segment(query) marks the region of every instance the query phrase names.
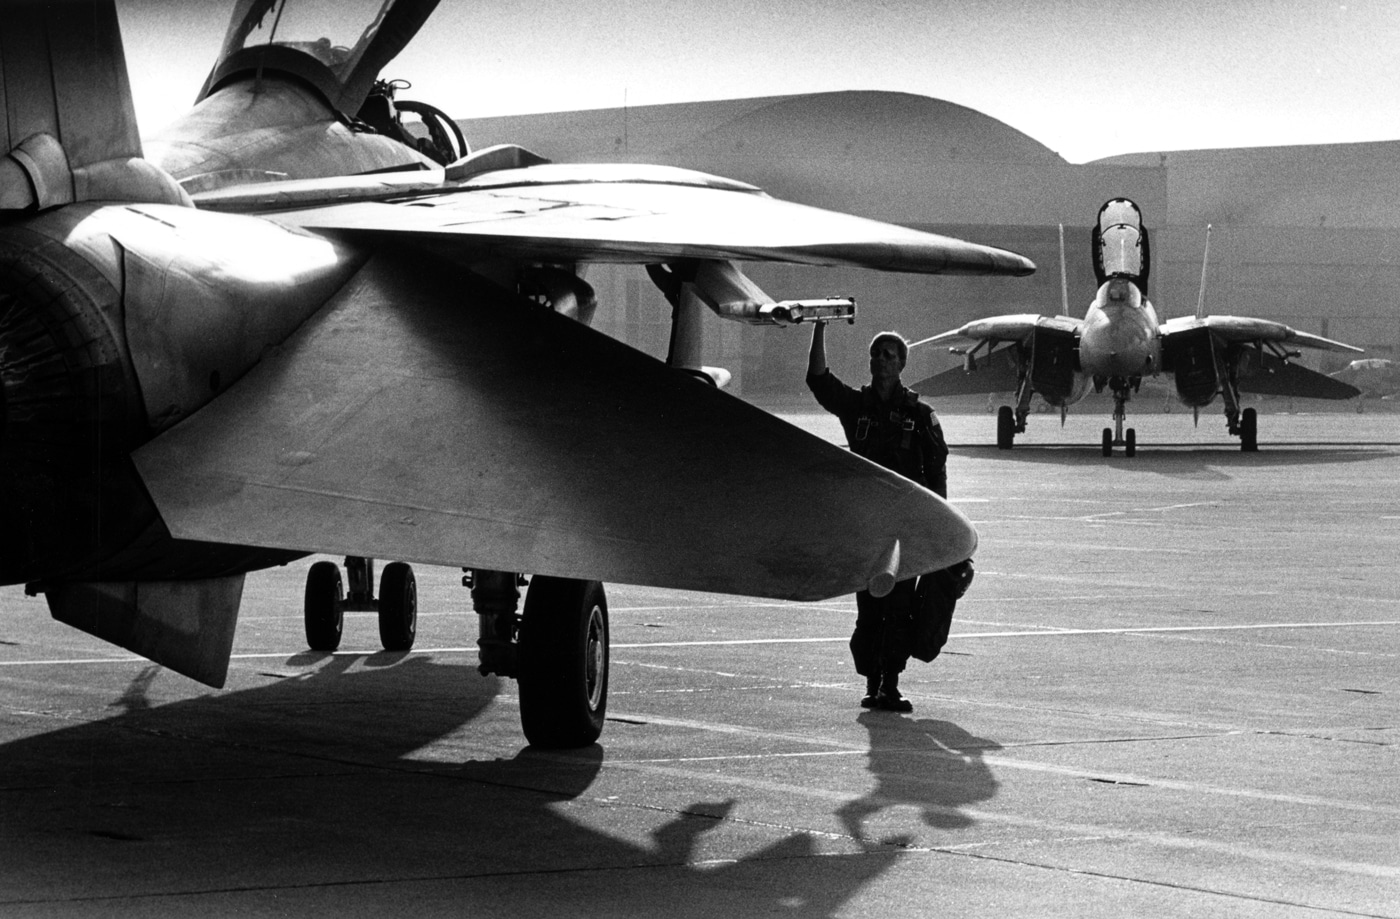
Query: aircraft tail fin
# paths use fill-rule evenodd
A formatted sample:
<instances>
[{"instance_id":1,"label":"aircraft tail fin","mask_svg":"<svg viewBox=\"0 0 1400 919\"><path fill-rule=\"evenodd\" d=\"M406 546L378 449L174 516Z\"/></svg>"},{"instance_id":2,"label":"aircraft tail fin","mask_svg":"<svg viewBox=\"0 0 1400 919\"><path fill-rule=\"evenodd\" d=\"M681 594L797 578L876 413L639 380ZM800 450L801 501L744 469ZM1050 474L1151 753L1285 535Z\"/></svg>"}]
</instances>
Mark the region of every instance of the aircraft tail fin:
<instances>
[{"instance_id":1,"label":"aircraft tail fin","mask_svg":"<svg viewBox=\"0 0 1400 919\"><path fill-rule=\"evenodd\" d=\"M4 27L0 32L0 100L6 116L0 122L0 210L39 209L83 200L110 199L139 201L189 202L169 177L143 160L114 0L18 0L5 4Z\"/></svg>"},{"instance_id":2,"label":"aircraft tail fin","mask_svg":"<svg viewBox=\"0 0 1400 919\"><path fill-rule=\"evenodd\" d=\"M1061 315L1070 316L1068 299L1064 233L1063 224L1059 224L1059 244L1062 304Z\"/></svg>"},{"instance_id":3,"label":"aircraft tail fin","mask_svg":"<svg viewBox=\"0 0 1400 919\"><path fill-rule=\"evenodd\" d=\"M1206 238L1202 266L1202 272L1196 314L1196 319L1203 319L1205 315L1205 299L1211 227L1208 223L1206 230Z\"/></svg>"}]
</instances>

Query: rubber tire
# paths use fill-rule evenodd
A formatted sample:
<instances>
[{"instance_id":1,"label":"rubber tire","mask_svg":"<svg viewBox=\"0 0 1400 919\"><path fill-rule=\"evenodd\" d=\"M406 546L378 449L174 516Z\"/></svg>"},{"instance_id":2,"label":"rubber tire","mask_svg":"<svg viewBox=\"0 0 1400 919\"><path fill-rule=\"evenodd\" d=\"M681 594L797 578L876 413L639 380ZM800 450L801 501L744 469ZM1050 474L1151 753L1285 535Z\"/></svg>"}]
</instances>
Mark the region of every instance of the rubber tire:
<instances>
[{"instance_id":1,"label":"rubber tire","mask_svg":"<svg viewBox=\"0 0 1400 919\"><path fill-rule=\"evenodd\" d=\"M1130 458L1135 456L1136 450L1136 442L1135 429L1129 427L1125 433L1125 443L1124 456Z\"/></svg>"},{"instance_id":2,"label":"rubber tire","mask_svg":"<svg viewBox=\"0 0 1400 919\"><path fill-rule=\"evenodd\" d=\"M1246 452L1257 452L1258 448L1257 435L1257 411L1253 408L1245 408L1241 414L1240 425L1241 451Z\"/></svg>"},{"instance_id":3,"label":"rubber tire","mask_svg":"<svg viewBox=\"0 0 1400 919\"><path fill-rule=\"evenodd\" d=\"M534 748L582 748L598 741L606 716L609 653L607 603L601 582L541 576L535 576L528 589L519 632L519 685L521 721L525 737Z\"/></svg>"},{"instance_id":4,"label":"rubber tire","mask_svg":"<svg viewBox=\"0 0 1400 919\"><path fill-rule=\"evenodd\" d=\"M417 603L415 576L410 565L400 562L387 564L381 575L379 589L378 612L379 632L382 646L387 651L407 651L412 648L416 637Z\"/></svg>"},{"instance_id":5,"label":"rubber tire","mask_svg":"<svg viewBox=\"0 0 1400 919\"><path fill-rule=\"evenodd\" d=\"M1102 432L1102 456L1111 458L1113 450L1113 431L1109 428L1104 428Z\"/></svg>"},{"instance_id":6,"label":"rubber tire","mask_svg":"<svg viewBox=\"0 0 1400 919\"><path fill-rule=\"evenodd\" d=\"M304 596L304 619L306 640L309 648L314 651L333 652L339 647L343 632L343 608L344 592L340 568L335 562L321 561L313 564L307 574Z\"/></svg>"},{"instance_id":7,"label":"rubber tire","mask_svg":"<svg viewBox=\"0 0 1400 919\"><path fill-rule=\"evenodd\" d=\"M1002 450L1009 450L1013 447L1015 432L1015 419L1013 409L1009 406L1001 406L998 412L997 425L997 447Z\"/></svg>"}]
</instances>

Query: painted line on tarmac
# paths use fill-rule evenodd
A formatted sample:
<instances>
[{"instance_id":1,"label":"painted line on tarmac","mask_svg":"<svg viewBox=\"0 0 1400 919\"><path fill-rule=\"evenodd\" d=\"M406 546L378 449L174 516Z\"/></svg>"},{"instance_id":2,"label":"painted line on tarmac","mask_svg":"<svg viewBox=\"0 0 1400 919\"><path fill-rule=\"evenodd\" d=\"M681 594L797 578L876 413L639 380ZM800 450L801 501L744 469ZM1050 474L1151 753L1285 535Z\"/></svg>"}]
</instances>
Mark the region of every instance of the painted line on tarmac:
<instances>
[{"instance_id":1,"label":"painted line on tarmac","mask_svg":"<svg viewBox=\"0 0 1400 919\"><path fill-rule=\"evenodd\" d=\"M662 726L746 737L767 742L789 742L834 749L803 753L738 754L609 761L611 765L635 764L667 764L718 760L864 754L918 754L965 764L970 757L999 768L1050 774L1076 779L1108 781L1119 784L1159 788L1196 794L1232 797L1302 806L1321 807L1379 815L1400 816L1400 806L1381 805L1308 795L1273 793L1131 774L1087 770L996 755L981 755L981 748L957 749L947 747L932 736L921 731L909 732L929 740L928 746L871 749L869 745L810 735L771 731L739 725L653 716L644 714L615 715ZM1228 729L1214 732L1117 738L1118 741L1152 742L1233 737L1256 732ZM900 776L901 781L912 777Z\"/></svg>"},{"instance_id":2,"label":"painted line on tarmac","mask_svg":"<svg viewBox=\"0 0 1400 919\"><path fill-rule=\"evenodd\" d=\"M1160 634L1223 631L1373 627L1400 626L1400 619L1381 621L1314 623L1264 623L1240 625L1133 627L1094 629L1072 629L1049 626L1038 629L1007 631L952 633L949 640L992 638L1132 634ZM715 646L848 642L849 636L834 637L739 639L613 644L613 649L634 649L666 647Z\"/></svg>"},{"instance_id":3,"label":"painted line on tarmac","mask_svg":"<svg viewBox=\"0 0 1400 919\"><path fill-rule=\"evenodd\" d=\"M1121 840L1172 849L1211 853L1266 863L1381 878L1400 878L1400 866L1333 859L1207 839L1197 836L1185 836L1092 824L1072 823L970 807L932 804L926 801L914 802L906 795L884 795L877 792L865 795L854 795L849 792L770 780L748 775L740 776L654 763L610 760L604 768L641 772L698 782L731 785L751 790L758 788L775 794L823 800L842 805L864 802L878 807L915 806L926 814L936 814L958 819L1032 829L1038 832L1069 836ZM940 778L901 774L899 781L908 785L939 785ZM988 765L1019 766L1023 764L986 758ZM955 754L942 754L960 760Z\"/></svg>"},{"instance_id":4,"label":"painted line on tarmac","mask_svg":"<svg viewBox=\"0 0 1400 919\"><path fill-rule=\"evenodd\" d=\"M1037 629L1007 631L952 633L949 640L1030 637L1055 637L1128 634L1172 634L1223 631L1254 631L1333 628L1389 627L1400 626L1400 619L1357 622L1301 623L1265 623L1241 625L1180 626L1091 629L1071 629L1048 626ZM726 639L660 642L612 643L612 650L635 650L653 648L802 644L848 643L849 635L831 637ZM149 663L145 657L131 656L0 661L0 667ZM380 649L339 650L326 655L334 657L363 657L394 653L410 656L457 653L478 653L476 646L413 649L408 652L386 652ZM301 649L290 651L232 654L231 661L287 658L305 654L328 654Z\"/></svg>"}]
</instances>

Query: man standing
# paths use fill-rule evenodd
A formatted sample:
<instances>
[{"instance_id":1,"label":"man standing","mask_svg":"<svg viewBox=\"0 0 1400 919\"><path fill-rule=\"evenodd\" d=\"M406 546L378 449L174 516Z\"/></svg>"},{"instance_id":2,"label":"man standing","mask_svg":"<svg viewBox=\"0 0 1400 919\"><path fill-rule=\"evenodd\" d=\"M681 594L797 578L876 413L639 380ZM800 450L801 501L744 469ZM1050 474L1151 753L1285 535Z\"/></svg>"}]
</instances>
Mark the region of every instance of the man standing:
<instances>
[{"instance_id":1,"label":"man standing","mask_svg":"<svg viewBox=\"0 0 1400 919\"><path fill-rule=\"evenodd\" d=\"M813 329L806 382L821 406L839 418L852 452L900 474L946 498L946 460L948 452L941 427L932 409L901 383L900 376L907 360L908 346L903 337L894 332L879 332L869 344L871 382L857 390L838 379L827 366L825 347L825 322L816 322ZM867 679L867 691L860 706L902 712L912 711L912 704L900 694L897 681L911 654L916 578L898 582L891 593L878 599L866 591L857 592L857 620L850 644L857 672Z\"/></svg>"}]
</instances>

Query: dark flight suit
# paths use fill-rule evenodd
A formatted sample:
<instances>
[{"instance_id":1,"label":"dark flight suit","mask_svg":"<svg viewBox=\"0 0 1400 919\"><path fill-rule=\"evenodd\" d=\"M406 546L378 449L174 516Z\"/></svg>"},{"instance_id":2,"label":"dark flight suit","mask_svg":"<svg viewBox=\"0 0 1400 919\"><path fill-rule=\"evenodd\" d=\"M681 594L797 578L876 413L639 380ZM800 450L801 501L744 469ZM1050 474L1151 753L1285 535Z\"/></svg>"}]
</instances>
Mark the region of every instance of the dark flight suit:
<instances>
[{"instance_id":1,"label":"dark flight suit","mask_svg":"<svg viewBox=\"0 0 1400 919\"><path fill-rule=\"evenodd\" d=\"M869 384L856 391L827 370L823 375L807 377L807 384L821 406L839 418L851 451L924 486L946 499L946 460L948 451L939 422L931 407L920 401L917 394L901 385L890 400L883 401ZM879 599L864 591L857 592L857 620L850 644L857 672L874 688L885 673L894 676L905 669L912 646L912 612L917 578L899 581L891 593Z\"/></svg>"}]
</instances>

